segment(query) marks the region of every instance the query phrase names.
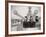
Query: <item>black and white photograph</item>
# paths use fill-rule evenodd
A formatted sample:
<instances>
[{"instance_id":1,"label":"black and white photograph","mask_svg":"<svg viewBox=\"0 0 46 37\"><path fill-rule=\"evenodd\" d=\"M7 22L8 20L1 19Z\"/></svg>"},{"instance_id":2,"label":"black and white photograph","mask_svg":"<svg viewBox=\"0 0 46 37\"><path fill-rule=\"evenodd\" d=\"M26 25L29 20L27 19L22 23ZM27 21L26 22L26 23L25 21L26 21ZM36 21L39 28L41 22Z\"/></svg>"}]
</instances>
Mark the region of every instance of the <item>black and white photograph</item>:
<instances>
[{"instance_id":1,"label":"black and white photograph","mask_svg":"<svg viewBox=\"0 0 46 37\"><path fill-rule=\"evenodd\" d=\"M41 12L40 14L41 10L40 12L41 7L31 6L21 6L17 5L19 6L11 5L11 31L25 31L30 30L28 31L32 30L32 28L37 30L38 28L40 31L41 27L40 29L41 22L40 24L41 20Z\"/></svg>"},{"instance_id":2,"label":"black and white photograph","mask_svg":"<svg viewBox=\"0 0 46 37\"><path fill-rule=\"evenodd\" d=\"M8 30L9 34L19 34L24 33L22 34L27 33L38 33L41 32L39 33L43 32L43 5L41 4L30 4L24 3L26 4L22 3L8 3Z\"/></svg>"}]
</instances>

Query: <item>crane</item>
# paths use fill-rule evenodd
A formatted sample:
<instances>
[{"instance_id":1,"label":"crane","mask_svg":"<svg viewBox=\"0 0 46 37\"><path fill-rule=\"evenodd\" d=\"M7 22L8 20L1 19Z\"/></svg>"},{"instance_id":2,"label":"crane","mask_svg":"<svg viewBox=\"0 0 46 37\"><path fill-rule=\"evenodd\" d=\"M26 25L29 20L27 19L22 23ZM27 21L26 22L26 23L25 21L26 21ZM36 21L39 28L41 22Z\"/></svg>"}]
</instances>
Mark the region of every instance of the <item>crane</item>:
<instances>
[{"instance_id":1,"label":"crane","mask_svg":"<svg viewBox=\"0 0 46 37\"><path fill-rule=\"evenodd\" d=\"M16 15L20 17L24 20L26 19L18 13L17 10L15 10L13 11L14 15ZM30 15L31 17L31 7L29 6L28 8L29 10L27 14L27 18L29 18Z\"/></svg>"}]
</instances>

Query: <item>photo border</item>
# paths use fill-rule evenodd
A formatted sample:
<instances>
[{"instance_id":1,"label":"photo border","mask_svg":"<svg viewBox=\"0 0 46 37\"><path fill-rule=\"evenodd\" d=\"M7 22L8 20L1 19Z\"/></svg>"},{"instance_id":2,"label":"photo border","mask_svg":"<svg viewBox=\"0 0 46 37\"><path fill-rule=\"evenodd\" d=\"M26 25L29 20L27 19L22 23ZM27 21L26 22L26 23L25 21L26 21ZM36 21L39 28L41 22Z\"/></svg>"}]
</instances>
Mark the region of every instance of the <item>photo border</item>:
<instances>
[{"instance_id":1,"label":"photo border","mask_svg":"<svg viewBox=\"0 0 46 37\"><path fill-rule=\"evenodd\" d=\"M6 36L18 36L29 35L34 35L45 34L45 3L43 2L31 2L21 1L8 1L6 0L5 3L5 36L8 37ZM20 34L11 34L9 35L8 32L8 4L9 2L12 3L21 3L32 4L42 4L43 6L43 32L41 33L32 33Z\"/></svg>"}]
</instances>

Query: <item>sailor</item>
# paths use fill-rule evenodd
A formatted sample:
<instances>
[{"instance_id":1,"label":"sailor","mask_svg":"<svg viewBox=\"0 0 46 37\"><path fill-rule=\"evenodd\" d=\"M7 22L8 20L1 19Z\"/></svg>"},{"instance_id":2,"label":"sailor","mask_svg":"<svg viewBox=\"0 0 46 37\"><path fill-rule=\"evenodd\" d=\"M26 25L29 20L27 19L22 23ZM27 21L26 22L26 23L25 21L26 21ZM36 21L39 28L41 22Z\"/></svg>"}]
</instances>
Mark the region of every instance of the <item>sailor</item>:
<instances>
[{"instance_id":1,"label":"sailor","mask_svg":"<svg viewBox=\"0 0 46 37\"><path fill-rule=\"evenodd\" d=\"M27 16L25 16L25 20L23 22L23 27L26 28L28 27Z\"/></svg>"},{"instance_id":2,"label":"sailor","mask_svg":"<svg viewBox=\"0 0 46 37\"><path fill-rule=\"evenodd\" d=\"M33 20L32 16L30 16L29 23L28 23L30 27L35 27L35 22Z\"/></svg>"}]
</instances>

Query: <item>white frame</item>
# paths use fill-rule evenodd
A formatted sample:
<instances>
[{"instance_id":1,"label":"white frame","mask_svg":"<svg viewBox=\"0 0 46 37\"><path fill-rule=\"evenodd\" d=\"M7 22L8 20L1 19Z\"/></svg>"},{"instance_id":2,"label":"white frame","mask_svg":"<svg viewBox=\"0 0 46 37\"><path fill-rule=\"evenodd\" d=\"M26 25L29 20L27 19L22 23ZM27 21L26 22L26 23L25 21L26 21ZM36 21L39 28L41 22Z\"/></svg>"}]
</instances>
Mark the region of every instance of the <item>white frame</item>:
<instances>
[{"instance_id":1,"label":"white frame","mask_svg":"<svg viewBox=\"0 0 46 37\"><path fill-rule=\"evenodd\" d=\"M39 33L43 32L43 5L41 4L36 5L38 4L26 4L14 3L8 3L8 14L9 12L8 20L9 18L8 23L8 34L20 34L31 33ZM18 5L29 6L40 6L41 8L41 19L42 17L41 22L41 30L29 31L12 31L11 33L11 13L10 8L11 10L11 5Z\"/></svg>"}]
</instances>

